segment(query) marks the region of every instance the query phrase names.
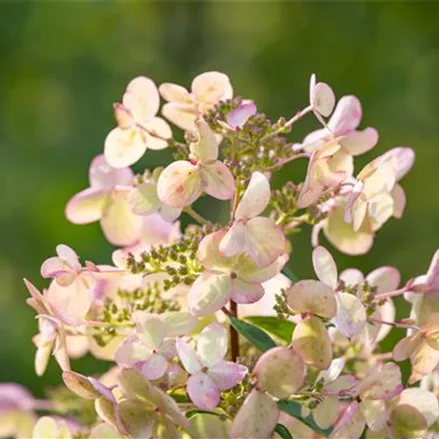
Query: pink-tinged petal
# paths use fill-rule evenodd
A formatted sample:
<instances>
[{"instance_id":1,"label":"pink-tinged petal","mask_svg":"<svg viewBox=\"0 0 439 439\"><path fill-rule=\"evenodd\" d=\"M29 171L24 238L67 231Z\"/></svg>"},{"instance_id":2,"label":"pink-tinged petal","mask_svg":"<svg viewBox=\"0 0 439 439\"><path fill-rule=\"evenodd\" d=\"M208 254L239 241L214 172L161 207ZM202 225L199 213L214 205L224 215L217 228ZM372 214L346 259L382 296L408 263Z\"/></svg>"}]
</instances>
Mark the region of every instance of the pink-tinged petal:
<instances>
[{"instance_id":1,"label":"pink-tinged petal","mask_svg":"<svg viewBox=\"0 0 439 439\"><path fill-rule=\"evenodd\" d=\"M331 118L328 123L328 126L331 131L338 136L345 134L357 128L362 118L362 110L360 102L355 96L343 96L339 101Z\"/></svg>"},{"instance_id":2,"label":"pink-tinged petal","mask_svg":"<svg viewBox=\"0 0 439 439\"><path fill-rule=\"evenodd\" d=\"M179 218L182 212L182 209L178 208L174 208L170 206L163 204L162 205L160 209L160 215L163 219L165 221L169 223L173 222Z\"/></svg>"},{"instance_id":3,"label":"pink-tinged petal","mask_svg":"<svg viewBox=\"0 0 439 439\"><path fill-rule=\"evenodd\" d=\"M133 245L139 238L142 225L142 218L132 212L125 193L118 192L113 194L105 209L103 217L101 219L101 227L108 241L114 245L125 246Z\"/></svg>"},{"instance_id":4,"label":"pink-tinged petal","mask_svg":"<svg viewBox=\"0 0 439 439\"><path fill-rule=\"evenodd\" d=\"M383 162L389 160L393 162L396 170L396 181L400 180L409 172L412 167L414 163L415 157L415 153L411 148L407 147L396 147L391 149L381 156L380 158Z\"/></svg>"},{"instance_id":5,"label":"pink-tinged petal","mask_svg":"<svg viewBox=\"0 0 439 439\"><path fill-rule=\"evenodd\" d=\"M269 181L263 173L259 172L254 172L246 190L239 203L235 213L235 218L238 219L253 218L261 214L267 206L269 202L271 194Z\"/></svg>"},{"instance_id":6,"label":"pink-tinged petal","mask_svg":"<svg viewBox=\"0 0 439 439\"><path fill-rule=\"evenodd\" d=\"M434 255L430 264L429 269L426 275L426 281L431 289L434 291L438 289L439 289L439 250L437 250Z\"/></svg>"},{"instance_id":7,"label":"pink-tinged petal","mask_svg":"<svg viewBox=\"0 0 439 439\"><path fill-rule=\"evenodd\" d=\"M271 264L280 256L285 252L285 237L282 231L270 218L262 217L256 217L248 221L246 225L246 245L245 250L247 253L255 262L260 267L264 267Z\"/></svg>"},{"instance_id":8,"label":"pink-tinged petal","mask_svg":"<svg viewBox=\"0 0 439 439\"><path fill-rule=\"evenodd\" d=\"M366 421L367 426L374 432L378 432L382 431L385 427L389 416L387 411L385 402L381 400L365 400L360 404L360 408L363 415Z\"/></svg>"},{"instance_id":9,"label":"pink-tinged petal","mask_svg":"<svg viewBox=\"0 0 439 439\"><path fill-rule=\"evenodd\" d=\"M393 199L390 194L380 194L371 199L368 204L368 209L369 217L373 230L379 230L382 226L393 214L394 210L394 206Z\"/></svg>"},{"instance_id":10,"label":"pink-tinged petal","mask_svg":"<svg viewBox=\"0 0 439 439\"><path fill-rule=\"evenodd\" d=\"M188 309L196 316L203 316L208 315L222 308L229 301L232 285L230 275L226 274L217 274L213 272L205 271L199 276L190 289L188 296Z\"/></svg>"},{"instance_id":11,"label":"pink-tinged petal","mask_svg":"<svg viewBox=\"0 0 439 439\"><path fill-rule=\"evenodd\" d=\"M133 188L127 195L127 200L134 214L139 215L150 215L156 212L159 208L161 204L158 198L157 193L157 188L155 184L146 182L138 186Z\"/></svg>"},{"instance_id":12,"label":"pink-tinged petal","mask_svg":"<svg viewBox=\"0 0 439 439\"><path fill-rule=\"evenodd\" d=\"M329 428L334 425L339 415L340 411L340 404L337 398L331 398L327 397L322 399L324 400L312 411L312 416L316 423L320 428L325 429Z\"/></svg>"},{"instance_id":13,"label":"pink-tinged petal","mask_svg":"<svg viewBox=\"0 0 439 439\"><path fill-rule=\"evenodd\" d=\"M307 152L312 153L316 150L321 148L324 144L325 140L332 139L331 132L325 128L323 128L314 131L308 134L304 139L302 145L303 149Z\"/></svg>"},{"instance_id":14,"label":"pink-tinged petal","mask_svg":"<svg viewBox=\"0 0 439 439\"><path fill-rule=\"evenodd\" d=\"M209 195L220 200L228 200L232 198L235 192L235 180L229 168L223 163L219 161L216 161L205 165L201 168L204 191Z\"/></svg>"},{"instance_id":15,"label":"pink-tinged petal","mask_svg":"<svg viewBox=\"0 0 439 439\"><path fill-rule=\"evenodd\" d=\"M423 376L428 374L434 370L439 363L439 351L430 346L427 339L423 338L418 345L410 357L410 359L412 366L412 375L409 380L409 384L412 384L417 381Z\"/></svg>"},{"instance_id":16,"label":"pink-tinged petal","mask_svg":"<svg viewBox=\"0 0 439 439\"><path fill-rule=\"evenodd\" d=\"M191 374L196 374L202 369L202 365L195 350L192 346L182 339L176 339L176 349L179 357L183 365L187 372Z\"/></svg>"},{"instance_id":17,"label":"pink-tinged petal","mask_svg":"<svg viewBox=\"0 0 439 439\"><path fill-rule=\"evenodd\" d=\"M279 418L280 412L275 401L268 395L254 388L247 397L233 421L229 434L230 439L266 439L271 437Z\"/></svg>"},{"instance_id":18,"label":"pink-tinged petal","mask_svg":"<svg viewBox=\"0 0 439 439\"><path fill-rule=\"evenodd\" d=\"M257 381L257 388L268 393L276 398L283 399L287 398L292 394L300 390L304 384L305 376L305 364L301 357L290 348L282 347L276 347L265 352L258 360L253 371Z\"/></svg>"},{"instance_id":19,"label":"pink-tinged petal","mask_svg":"<svg viewBox=\"0 0 439 439\"><path fill-rule=\"evenodd\" d=\"M401 372L399 367L394 363L390 362L385 364L379 369L374 369L362 380L357 389L357 391L362 400L368 399L369 400L388 400L399 394L402 390L401 381Z\"/></svg>"},{"instance_id":20,"label":"pink-tinged petal","mask_svg":"<svg viewBox=\"0 0 439 439\"><path fill-rule=\"evenodd\" d=\"M237 303L242 304L250 304L256 302L261 299L264 294L264 289L260 283L250 283L237 278L232 280L231 299Z\"/></svg>"},{"instance_id":21,"label":"pink-tinged petal","mask_svg":"<svg viewBox=\"0 0 439 439\"><path fill-rule=\"evenodd\" d=\"M319 280L334 289L337 285L338 279L338 273L336 264L334 259L327 249L321 246L314 248L312 255L313 264L314 270Z\"/></svg>"},{"instance_id":22,"label":"pink-tinged petal","mask_svg":"<svg viewBox=\"0 0 439 439\"><path fill-rule=\"evenodd\" d=\"M166 204L176 208L182 208L191 204L199 198L203 190L202 181L199 168L186 161L176 161L166 167L160 175L157 185L157 191L159 199Z\"/></svg>"},{"instance_id":23,"label":"pink-tinged petal","mask_svg":"<svg viewBox=\"0 0 439 439\"><path fill-rule=\"evenodd\" d=\"M234 223L222 238L219 244L219 249L222 255L229 258L234 256L244 251L246 242L246 227L244 223L240 221Z\"/></svg>"},{"instance_id":24,"label":"pink-tinged petal","mask_svg":"<svg viewBox=\"0 0 439 439\"><path fill-rule=\"evenodd\" d=\"M366 218L367 212L369 207L367 201L362 197L357 199L353 204L350 212L352 220L352 227L354 232L358 232L363 224ZM345 220L349 219L349 214L345 216Z\"/></svg>"},{"instance_id":25,"label":"pink-tinged petal","mask_svg":"<svg viewBox=\"0 0 439 439\"><path fill-rule=\"evenodd\" d=\"M128 85L125 93L123 97L123 104L132 114L137 121L141 121L150 119L155 116L159 109L160 101L159 93L155 84L152 80L146 77L140 76L133 79Z\"/></svg>"},{"instance_id":26,"label":"pink-tinged petal","mask_svg":"<svg viewBox=\"0 0 439 439\"><path fill-rule=\"evenodd\" d=\"M363 282L364 280L364 276L363 274L360 270L353 268L349 269L347 269L342 272L341 273L339 278L347 285L350 286L357 285Z\"/></svg>"},{"instance_id":27,"label":"pink-tinged petal","mask_svg":"<svg viewBox=\"0 0 439 439\"><path fill-rule=\"evenodd\" d=\"M226 329L221 325L217 323L212 323L205 327L199 335L197 343L197 354L204 366L210 367L222 360L226 354L228 345L228 337Z\"/></svg>"},{"instance_id":28,"label":"pink-tinged petal","mask_svg":"<svg viewBox=\"0 0 439 439\"><path fill-rule=\"evenodd\" d=\"M70 267L77 270L81 268L81 264L79 262L79 258L75 251L68 246L63 244L61 244L56 247L56 249L58 257Z\"/></svg>"},{"instance_id":29,"label":"pink-tinged petal","mask_svg":"<svg viewBox=\"0 0 439 439\"><path fill-rule=\"evenodd\" d=\"M395 306L392 300L387 300L383 305L377 308L378 319L389 322L394 322L395 320L396 311ZM379 342L385 338L389 333L392 327L388 325L379 325L379 329L376 338L376 342Z\"/></svg>"},{"instance_id":30,"label":"pink-tinged petal","mask_svg":"<svg viewBox=\"0 0 439 439\"><path fill-rule=\"evenodd\" d=\"M159 315L150 313L143 311L135 311L132 315L132 320L136 327L136 333L140 341L151 350L157 349L160 345L167 334L167 330L165 322L163 322Z\"/></svg>"},{"instance_id":31,"label":"pink-tinged petal","mask_svg":"<svg viewBox=\"0 0 439 439\"><path fill-rule=\"evenodd\" d=\"M345 206L345 214L344 218L347 223L354 223L353 213L353 209L356 208L358 209L358 204L357 200L359 199L362 194L364 186L364 182L361 180L357 180L347 198ZM360 219L355 218L355 223L361 225L365 215L366 211L366 206L362 206L364 210ZM358 202L365 204L361 198ZM358 216L358 213L355 214Z\"/></svg>"},{"instance_id":32,"label":"pink-tinged petal","mask_svg":"<svg viewBox=\"0 0 439 439\"><path fill-rule=\"evenodd\" d=\"M367 318L365 309L360 299L353 295L348 293L337 293L335 297L337 301L337 314L333 321L338 330L345 336L349 338L360 333L366 323L366 318Z\"/></svg>"},{"instance_id":33,"label":"pink-tinged petal","mask_svg":"<svg viewBox=\"0 0 439 439\"><path fill-rule=\"evenodd\" d=\"M161 150L167 148L169 143L168 140L172 138L172 132L170 127L167 122L163 119L159 117L155 117L147 122L142 123L142 127L144 127L147 131L146 135L146 139L147 148L153 150Z\"/></svg>"},{"instance_id":34,"label":"pink-tinged petal","mask_svg":"<svg viewBox=\"0 0 439 439\"><path fill-rule=\"evenodd\" d=\"M172 103L168 103L162 106L162 115L168 120L174 124L178 127L186 131L192 131L196 128L195 123L196 116L195 107L193 103L187 104Z\"/></svg>"},{"instance_id":35,"label":"pink-tinged petal","mask_svg":"<svg viewBox=\"0 0 439 439\"><path fill-rule=\"evenodd\" d=\"M152 354L142 365L140 369L142 375L149 380L153 380L161 378L165 373L168 367L168 363L165 357L159 354Z\"/></svg>"},{"instance_id":36,"label":"pink-tinged petal","mask_svg":"<svg viewBox=\"0 0 439 439\"><path fill-rule=\"evenodd\" d=\"M221 391L227 390L233 387L244 379L248 372L247 367L230 361L221 360L212 367L209 368L208 373L209 377L213 379Z\"/></svg>"},{"instance_id":37,"label":"pink-tinged petal","mask_svg":"<svg viewBox=\"0 0 439 439\"><path fill-rule=\"evenodd\" d=\"M395 267L387 266L383 266L372 271L366 278L367 282L371 285L377 287L377 293L380 294L396 290L399 285L401 277L399 271Z\"/></svg>"},{"instance_id":38,"label":"pink-tinged petal","mask_svg":"<svg viewBox=\"0 0 439 439\"><path fill-rule=\"evenodd\" d=\"M354 400L350 405L342 417L337 424L332 432L329 437L332 439L359 439L366 425L365 420L361 412L358 407L358 402Z\"/></svg>"},{"instance_id":39,"label":"pink-tinged petal","mask_svg":"<svg viewBox=\"0 0 439 439\"><path fill-rule=\"evenodd\" d=\"M167 360L172 361L176 356L177 358L177 353L175 345L175 339L165 339L162 343L158 349L157 352L166 358ZM179 366L175 364L171 364L172 368L170 373L169 371L166 373L176 374L180 374L185 375L185 373Z\"/></svg>"},{"instance_id":40,"label":"pink-tinged petal","mask_svg":"<svg viewBox=\"0 0 439 439\"><path fill-rule=\"evenodd\" d=\"M191 84L191 88L197 100L206 103L214 104L221 100L230 99L233 95L233 91L228 76L222 73L214 71L206 72L195 77Z\"/></svg>"},{"instance_id":41,"label":"pink-tinged petal","mask_svg":"<svg viewBox=\"0 0 439 439\"><path fill-rule=\"evenodd\" d=\"M238 262L234 268L237 274L239 279L251 283L260 283L265 282L269 280L278 275L287 262L289 258L288 254L284 253L273 263L265 267L261 268L256 265L249 257L245 257L241 256Z\"/></svg>"},{"instance_id":42,"label":"pink-tinged petal","mask_svg":"<svg viewBox=\"0 0 439 439\"><path fill-rule=\"evenodd\" d=\"M179 223L174 223L174 224L164 220L160 214L154 214L143 217L140 234L142 245L150 246L163 244L168 245L172 243L180 237L180 232Z\"/></svg>"},{"instance_id":43,"label":"pink-tinged petal","mask_svg":"<svg viewBox=\"0 0 439 439\"><path fill-rule=\"evenodd\" d=\"M45 297L54 313L61 321L69 325L76 326L83 325L85 317L91 305L91 292L78 277L74 282L67 286L61 286L54 280L48 289Z\"/></svg>"},{"instance_id":44,"label":"pink-tinged petal","mask_svg":"<svg viewBox=\"0 0 439 439\"><path fill-rule=\"evenodd\" d=\"M97 189L110 189L118 185L131 185L134 177L133 171L129 168L115 168L109 165L103 154L102 154L95 157L92 161L89 170L90 187Z\"/></svg>"},{"instance_id":45,"label":"pink-tinged petal","mask_svg":"<svg viewBox=\"0 0 439 439\"><path fill-rule=\"evenodd\" d=\"M242 128L250 117L257 113L257 108L254 102L250 100L247 100L242 102L239 106L226 115L226 121L233 129Z\"/></svg>"},{"instance_id":46,"label":"pink-tinged petal","mask_svg":"<svg viewBox=\"0 0 439 439\"><path fill-rule=\"evenodd\" d=\"M76 274L58 257L51 257L43 262L40 272L42 277L47 278L65 277L69 278L65 280L67 280L67 284L74 280Z\"/></svg>"},{"instance_id":47,"label":"pink-tinged petal","mask_svg":"<svg viewBox=\"0 0 439 439\"><path fill-rule=\"evenodd\" d=\"M402 218L403 214L405 210L406 202L406 197L404 189L397 183L393 188L391 192L391 194L393 201L393 216L399 219Z\"/></svg>"},{"instance_id":48,"label":"pink-tinged petal","mask_svg":"<svg viewBox=\"0 0 439 439\"><path fill-rule=\"evenodd\" d=\"M159 86L159 91L164 100L171 102L184 103L191 103L193 100L187 89L179 85L171 83L164 83Z\"/></svg>"},{"instance_id":49,"label":"pink-tinged petal","mask_svg":"<svg viewBox=\"0 0 439 439\"><path fill-rule=\"evenodd\" d=\"M97 221L101 218L105 207L109 197L109 192L105 189L100 189L88 188L73 196L67 204L65 212L67 220L75 224L86 224Z\"/></svg>"},{"instance_id":50,"label":"pink-tinged petal","mask_svg":"<svg viewBox=\"0 0 439 439\"><path fill-rule=\"evenodd\" d=\"M361 131L353 131L349 133L345 136L341 138L340 142L344 148L346 148L351 155L355 156L363 154L370 150L377 144L379 136L377 130L373 128L369 127Z\"/></svg>"},{"instance_id":51,"label":"pink-tinged petal","mask_svg":"<svg viewBox=\"0 0 439 439\"><path fill-rule=\"evenodd\" d=\"M311 313L326 318L331 318L336 315L337 305L333 290L325 283L313 280L303 280L295 283L287 290L286 294L288 306L299 313Z\"/></svg>"},{"instance_id":52,"label":"pink-tinged petal","mask_svg":"<svg viewBox=\"0 0 439 439\"><path fill-rule=\"evenodd\" d=\"M131 112L125 107L120 103L115 103L114 105L113 103L114 114L118 127L124 129L131 128L135 125L135 121Z\"/></svg>"},{"instance_id":53,"label":"pink-tinged petal","mask_svg":"<svg viewBox=\"0 0 439 439\"><path fill-rule=\"evenodd\" d=\"M115 168L123 168L131 165L137 162L144 154L147 148L144 137L139 129L136 128L123 130L119 128L113 128L107 136L105 140L104 150L105 158L109 165Z\"/></svg>"},{"instance_id":54,"label":"pink-tinged petal","mask_svg":"<svg viewBox=\"0 0 439 439\"><path fill-rule=\"evenodd\" d=\"M217 270L221 271L231 266L230 261L231 262L229 258L220 253L220 244L226 233L225 229L220 231L209 234L204 237L201 241L198 248L197 257L203 266L212 270Z\"/></svg>"},{"instance_id":55,"label":"pink-tinged petal","mask_svg":"<svg viewBox=\"0 0 439 439\"><path fill-rule=\"evenodd\" d=\"M216 407L220 400L220 389L213 379L203 372L199 372L189 378L187 384L187 391L189 396L192 401L199 409L210 410Z\"/></svg>"},{"instance_id":56,"label":"pink-tinged petal","mask_svg":"<svg viewBox=\"0 0 439 439\"><path fill-rule=\"evenodd\" d=\"M166 327L166 337L172 337L181 336L189 333L196 326L198 319L188 312L178 311L180 312L167 312L160 314L161 319L164 323Z\"/></svg>"},{"instance_id":57,"label":"pink-tinged petal","mask_svg":"<svg viewBox=\"0 0 439 439\"><path fill-rule=\"evenodd\" d=\"M206 121L202 118L198 118L195 123L197 127L195 133L197 136L197 141L190 144L190 149L191 153L196 159L196 160L206 164L210 162L218 159L218 155L219 151L218 146L218 141L216 138L214 132L210 128Z\"/></svg>"},{"instance_id":58,"label":"pink-tinged petal","mask_svg":"<svg viewBox=\"0 0 439 439\"><path fill-rule=\"evenodd\" d=\"M130 366L134 365L139 362L145 361L151 353L151 350L146 347L137 337L133 336L125 339L116 352L114 358L115 362L119 365Z\"/></svg>"},{"instance_id":59,"label":"pink-tinged petal","mask_svg":"<svg viewBox=\"0 0 439 439\"><path fill-rule=\"evenodd\" d=\"M320 318L313 316L304 319L297 324L294 330L292 338L292 347L302 358L308 366L321 370L328 369L330 366L333 358L332 349L332 344L325 326Z\"/></svg>"},{"instance_id":60,"label":"pink-tinged petal","mask_svg":"<svg viewBox=\"0 0 439 439\"><path fill-rule=\"evenodd\" d=\"M394 346L393 351L393 359L396 361L403 361L410 357L418 346L420 342L423 334L419 332L407 337L402 339Z\"/></svg>"},{"instance_id":61,"label":"pink-tinged petal","mask_svg":"<svg viewBox=\"0 0 439 439\"><path fill-rule=\"evenodd\" d=\"M329 116L332 112L334 108L335 104L335 96L330 86L325 83L320 82L315 84L315 75L312 75L310 85L310 104L313 108L313 110L325 117Z\"/></svg>"}]
</instances>

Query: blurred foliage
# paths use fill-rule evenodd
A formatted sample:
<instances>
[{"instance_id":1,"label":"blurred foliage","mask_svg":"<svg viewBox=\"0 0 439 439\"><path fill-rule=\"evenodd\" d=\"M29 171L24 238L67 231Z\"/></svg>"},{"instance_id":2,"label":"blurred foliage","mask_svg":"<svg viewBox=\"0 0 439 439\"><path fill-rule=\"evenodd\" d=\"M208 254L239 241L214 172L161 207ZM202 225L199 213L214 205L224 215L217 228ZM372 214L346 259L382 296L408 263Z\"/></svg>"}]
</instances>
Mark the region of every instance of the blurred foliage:
<instances>
[{"instance_id":1,"label":"blurred foliage","mask_svg":"<svg viewBox=\"0 0 439 439\"><path fill-rule=\"evenodd\" d=\"M403 182L409 200L407 213L402 220L391 220L379 233L372 251L364 257L348 258L330 249L335 255L340 269L355 266L367 272L380 265L390 264L400 268L404 279L425 271L438 242L439 206L437 168L439 161L439 91L437 79L439 68L439 3L427 2L197 2L166 2L95 1L91 2L0 2L0 172L2 184L0 275L0 381L21 381L41 396L44 386L60 382L59 370L53 362L43 379L37 379L33 370L34 349L30 339L37 327L32 311L24 303L27 293L21 279L26 276L40 286L44 284L39 278L40 262L53 254L57 243L70 244L82 257L98 262L110 262L111 249L102 236L99 225L73 226L64 219L64 206L70 196L87 185L87 171L90 160L103 149L103 140L114 124L111 104L120 99L127 82L138 74L151 76L157 83L171 81L187 85L197 73L218 69L230 75L236 94L255 99L259 108L274 119L281 115L290 116L307 103L309 75L313 72L334 88L338 97L353 93L361 98L365 114L362 126L375 126L380 132L380 145L366 157L361 158L359 165L392 146L411 145L417 153L416 167ZM311 276L309 230L295 238L290 266L300 277ZM157 165L169 157L168 153L149 152L135 168ZM302 178L304 171L302 164L290 164L276 180ZM310 118L298 124L290 135L298 141L317 124ZM95 370L96 364L89 358L73 364L87 373ZM204 199L197 207L205 211L212 205ZM400 316L408 308L400 301ZM387 339L388 347L396 335Z\"/></svg>"}]
</instances>

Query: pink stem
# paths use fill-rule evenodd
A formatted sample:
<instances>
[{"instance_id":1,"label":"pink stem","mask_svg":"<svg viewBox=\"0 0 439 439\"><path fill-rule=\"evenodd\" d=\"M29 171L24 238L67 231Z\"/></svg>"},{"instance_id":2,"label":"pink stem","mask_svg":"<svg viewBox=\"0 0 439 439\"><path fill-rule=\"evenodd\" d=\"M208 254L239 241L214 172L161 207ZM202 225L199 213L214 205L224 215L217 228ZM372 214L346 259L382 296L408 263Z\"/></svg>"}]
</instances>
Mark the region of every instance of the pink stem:
<instances>
[{"instance_id":1,"label":"pink stem","mask_svg":"<svg viewBox=\"0 0 439 439\"><path fill-rule=\"evenodd\" d=\"M407 285L402 288L397 290L396 290L380 294L375 296L375 299L378 300L386 299L392 297L398 296L403 294L408 291L408 289Z\"/></svg>"}]
</instances>

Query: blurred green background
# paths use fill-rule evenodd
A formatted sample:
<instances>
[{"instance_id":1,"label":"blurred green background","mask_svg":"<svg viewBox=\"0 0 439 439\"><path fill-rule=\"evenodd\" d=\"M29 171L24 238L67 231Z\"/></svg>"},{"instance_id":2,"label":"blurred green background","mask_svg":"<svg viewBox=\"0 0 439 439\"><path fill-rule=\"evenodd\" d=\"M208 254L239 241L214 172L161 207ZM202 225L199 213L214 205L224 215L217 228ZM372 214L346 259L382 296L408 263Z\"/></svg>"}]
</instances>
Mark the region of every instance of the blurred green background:
<instances>
[{"instance_id":1,"label":"blurred green background","mask_svg":"<svg viewBox=\"0 0 439 439\"><path fill-rule=\"evenodd\" d=\"M438 85L439 63L439 3L403 2L340 3L324 2L158 2L0 2L0 165L1 193L0 226L1 240L0 269L0 381L19 381L41 396L44 386L60 382L59 371L53 360L44 378L37 379L33 370L34 348L30 340L37 328L33 311L24 304L27 293L21 279L26 276L40 286L39 268L42 261L53 254L57 243L70 244L82 257L101 263L110 261L111 249L102 236L99 225L73 226L64 219L64 206L69 197L87 185L87 171L90 160L102 151L105 135L114 126L112 102L119 100L128 81L140 74L152 77L157 83L170 81L188 85L196 74L209 70L225 71L231 78L236 94L255 99L259 108L273 118L291 115L307 103L309 74L316 72L319 79L331 84L337 95L354 94L361 98L365 114L362 126L375 126L380 132L379 147L359 161L359 165L395 145L409 145L415 149L417 156L415 168L403 182L408 196L408 208L403 220L391 220L379 233L372 251L366 256L349 259L330 248L337 257L339 268L358 267L366 272L385 263L400 268L404 279L425 271L438 244L437 229L439 222L439 89ZM296 241L290 267L301 277L311 274L309 233L307 229ZM150 152L134 168L140 170L163 162L164 154ZM291 137L299 141L307 131L317 126L311 117L296 127ZM97 364L86 358L74 367L91 373ZM297 168L286 168L283 178L299 178ZM401 314L407 309L401 302L399 310Z\"/></svg>"}]
</instances>

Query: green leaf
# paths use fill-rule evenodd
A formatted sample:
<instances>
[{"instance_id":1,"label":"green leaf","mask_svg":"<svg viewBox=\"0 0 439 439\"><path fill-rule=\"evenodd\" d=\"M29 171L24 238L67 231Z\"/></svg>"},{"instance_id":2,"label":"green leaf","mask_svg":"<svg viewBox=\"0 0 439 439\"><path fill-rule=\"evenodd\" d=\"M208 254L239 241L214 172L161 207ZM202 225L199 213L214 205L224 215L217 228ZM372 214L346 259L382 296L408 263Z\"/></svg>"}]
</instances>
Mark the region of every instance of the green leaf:
<instances>
[{"instance_id":1,"label":"green leaf","mask_svg":"<svg viewBox=\"0 0 439 439\"><path fill-rule=\"evenodd\" d=\"M301 279L295 274L294 274L292 270L287 266L286 266L282 269L282 273L292 281L295 282L299 281Z\"/></svg>"},{"instance_id":2,"label":"green leaf","mask_svg":"<svg viewBox=\"0 0 439 439\"><path fill-rule=\"evenodd\" d=\"M293 438L288 429L282 424L278 423L275 428L274 430L281 438L286 439L293 439Z\"/></svg>"},{"instance_id":3,"label":"green leaf","mask_svg":"<svg viewBox=\"0 0 439 439\"><path fill-rule=\"evenodd\" d=\"M289 401L291 402L283 401L278 401L278 407L283 411L291 416L296 418L321 435L325 437L328 437L332 430L332 428L327 429L323 430L313 420L311 415L305 418L301 417L301 405L295 402Z\"/></svg>"},{"instance_id":4,"label":"green leaf","mask_svg":"<svg viewBox=\"0 0 439 439\"><path fill-rule=\"evenodd\" d=\"M259 328L251 324L239 319L229 315L229 319L232 326L254 346L263 352L268 350L277 346L271 337L265 332Z\"/></svg>"},{"instance_id":5,"label":"green leaf","mask_svg":"<svg viewBox=\"0 0 439 439\"><path fill-rule=\"evenodd\" d=\"M192 409L185 413L185 415L189 420L198 414L207 414L211 415L220 416L220 414L215 412L208 411L199 409Z\"/></svg>"},{"instance_id":6,"label":"green leaf","mask_svg":"<svg viewBox=\"0 0 439 439\"><path fill-rule=\"evenodd\" d=\"M280 339L289 343L291 342L293 330L294 330L295 324L287 320L282 319L272 316L250 316L245 318L245 320L262 329L279 338Z\"/></svg>"}]
</instances>

